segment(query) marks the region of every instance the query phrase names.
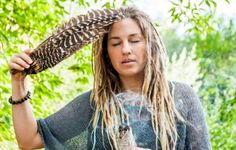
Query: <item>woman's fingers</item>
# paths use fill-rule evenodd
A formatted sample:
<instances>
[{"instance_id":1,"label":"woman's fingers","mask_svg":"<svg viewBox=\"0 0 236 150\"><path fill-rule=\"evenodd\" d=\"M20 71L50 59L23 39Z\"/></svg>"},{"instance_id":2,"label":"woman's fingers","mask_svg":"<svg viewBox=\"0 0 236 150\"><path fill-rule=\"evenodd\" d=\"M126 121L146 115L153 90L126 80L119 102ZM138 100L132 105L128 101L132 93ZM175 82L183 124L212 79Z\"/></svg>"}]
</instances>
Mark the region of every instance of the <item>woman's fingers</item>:
<instances>
[{"instance_id":1,"label":"woman's fingers","mask_svg":"<svg viewBox=\"0 0 236 150\"><path fill-rule=\"evenodd\" d=\"M15 69L20 71L24 71L22 70L26 69L21 66L15 63L10 63L9 65L10 69Z\"/></svg>"},{"instance_id":2,"label":"woman's fingers","mask_svg":"<svg viewBox=\"0 0 236 150\"><path fill-rule=\"evenodd\" d=\"M23 52L25 53L21 53L20 52L19 57L29 64L33 63L32 62L32 60L27 53Z\"/></svg>"},{"instance_id":3,"label":"woman's fingers","mask_svg":"<svg viewBox=\"0 0 236 150\"><path fill-rule=\"evenodd\" d=\"M29 68L30 65L23 59L21 57L17 57L13 59L13 63L14 63L21 66L21 67L25 68Z\"/></svg>"},{"instance_id":4,"label":"woman's fingers","mask_svg":"<svg viewBox=\"0 0 236 150\"><path fill-rule=\"evenodd\" d=\"M23 51L25 52L25 53L29 55L29 54L33 52L33 50L29 49Z\"/></svg>"},{"instance_id":5,"label":"woman's fingers","mask_svg":"<svg viewBox=\"0 0 236 150\"><path fill-rule=\"evenodd\" d=\"M9 63L9 67L10 69L14 69L22 71L26 68L29 68L31 63L32 63L32 59L30 58L28 54L32 51L28 50L26 51L22 52L24 53L17 54L13 56Z\"/></svg>"}]
</instances>

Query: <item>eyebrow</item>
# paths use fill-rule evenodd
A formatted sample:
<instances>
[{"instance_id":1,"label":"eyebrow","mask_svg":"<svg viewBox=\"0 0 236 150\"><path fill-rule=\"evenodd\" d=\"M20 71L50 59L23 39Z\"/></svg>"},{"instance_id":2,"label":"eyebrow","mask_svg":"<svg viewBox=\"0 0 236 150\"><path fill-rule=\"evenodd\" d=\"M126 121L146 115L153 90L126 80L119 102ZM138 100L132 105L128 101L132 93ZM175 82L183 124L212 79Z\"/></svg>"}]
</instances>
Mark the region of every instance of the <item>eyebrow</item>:
<instances>
[{"instance_id":1,"label":"eyebrow","mask_svg":"<svg viewBox=\"0 0 236 150\"><path fill-rule=\"evenodd\" d=\"M138 36L142 36L142 34L140 33L134 33L127 36L130 36L128 37ZM115 39L119 39L121 38L117 36L113 36L108 39L109 40Z\"/></svg>"}]
</instances>

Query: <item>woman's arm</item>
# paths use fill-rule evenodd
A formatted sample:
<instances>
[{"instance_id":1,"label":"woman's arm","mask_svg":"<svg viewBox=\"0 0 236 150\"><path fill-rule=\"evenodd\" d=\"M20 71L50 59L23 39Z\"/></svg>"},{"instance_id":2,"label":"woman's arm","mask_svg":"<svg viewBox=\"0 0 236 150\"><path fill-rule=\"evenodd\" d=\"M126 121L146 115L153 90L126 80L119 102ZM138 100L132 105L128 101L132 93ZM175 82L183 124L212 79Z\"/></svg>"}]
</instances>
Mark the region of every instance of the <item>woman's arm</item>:
<instances>
[{"instance_id":1,"label":"woman's arm","mask_svg":"<svg viewBox=\"0 0 236 150\"><path fill-rule=\"evenodd\" d=\"M20 148L24 149L28 149L39 148L43 147L42 141L38 132L38 129L36 119L35 119L30 105L28 101L25 101L24 103L18 104L12 106L12 110L13 122L15 132L17 141ZM19 73L13 74L11 75L12 87L12 100L14 101L18 100L22 98L26 95L27 91L26 78L22 72L17 72ZM23 71L26 67L27 69L32 62L32 61L28 55L31 51L27 50L22 53L14 55L12 58L9 63L9 69L15 69L21 71Z\"/></svg>"}]
</instances>

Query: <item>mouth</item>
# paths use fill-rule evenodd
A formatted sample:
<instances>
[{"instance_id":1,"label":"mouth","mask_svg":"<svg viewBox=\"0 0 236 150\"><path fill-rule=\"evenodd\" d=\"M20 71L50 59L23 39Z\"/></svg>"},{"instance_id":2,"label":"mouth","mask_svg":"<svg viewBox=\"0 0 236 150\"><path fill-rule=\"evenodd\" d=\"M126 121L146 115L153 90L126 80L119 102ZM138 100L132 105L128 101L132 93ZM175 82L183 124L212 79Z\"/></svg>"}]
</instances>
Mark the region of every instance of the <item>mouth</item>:
<instances>
[{"instance_id":1,"label":"mouth","mask_svg":"<svg viewBox=\"0 0 236 150\"><path fill-rule=\"evenodd\" d=\"M124 60L120 63L125 64L135 62L137 61L130 59L126 59L128 60Z\"/></svg>"}]
</instances>

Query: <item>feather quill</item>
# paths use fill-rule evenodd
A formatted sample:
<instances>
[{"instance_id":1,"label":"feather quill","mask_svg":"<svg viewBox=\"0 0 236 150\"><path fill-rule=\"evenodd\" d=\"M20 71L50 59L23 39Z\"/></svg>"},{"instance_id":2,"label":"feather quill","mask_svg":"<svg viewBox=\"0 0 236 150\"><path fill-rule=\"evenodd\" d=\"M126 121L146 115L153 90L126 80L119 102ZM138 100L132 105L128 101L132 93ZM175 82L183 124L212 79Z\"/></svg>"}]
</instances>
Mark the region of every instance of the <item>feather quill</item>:
<instances>
[{"instance_id":1,"label":"feather quill","mask_svg":"<svg viewBox=\"0 0 236 150\"><path fill-rule=\"evenodd\" d=\"M33 61L29 68L25 69L24 72L26 74L36 74L48 68L51 68L63 60L67 58L73 54L84 46L97 40L102 35L108 32L106 27L111 24L125 17L121 9L104 9L102 10L92 10L85 14L72 18L67 22L60 27L55 31L50 36L34 49L32 53L29 55ZM15 70L11 70L12 74L19 72Z\"/></svg>"}]
</instances>

